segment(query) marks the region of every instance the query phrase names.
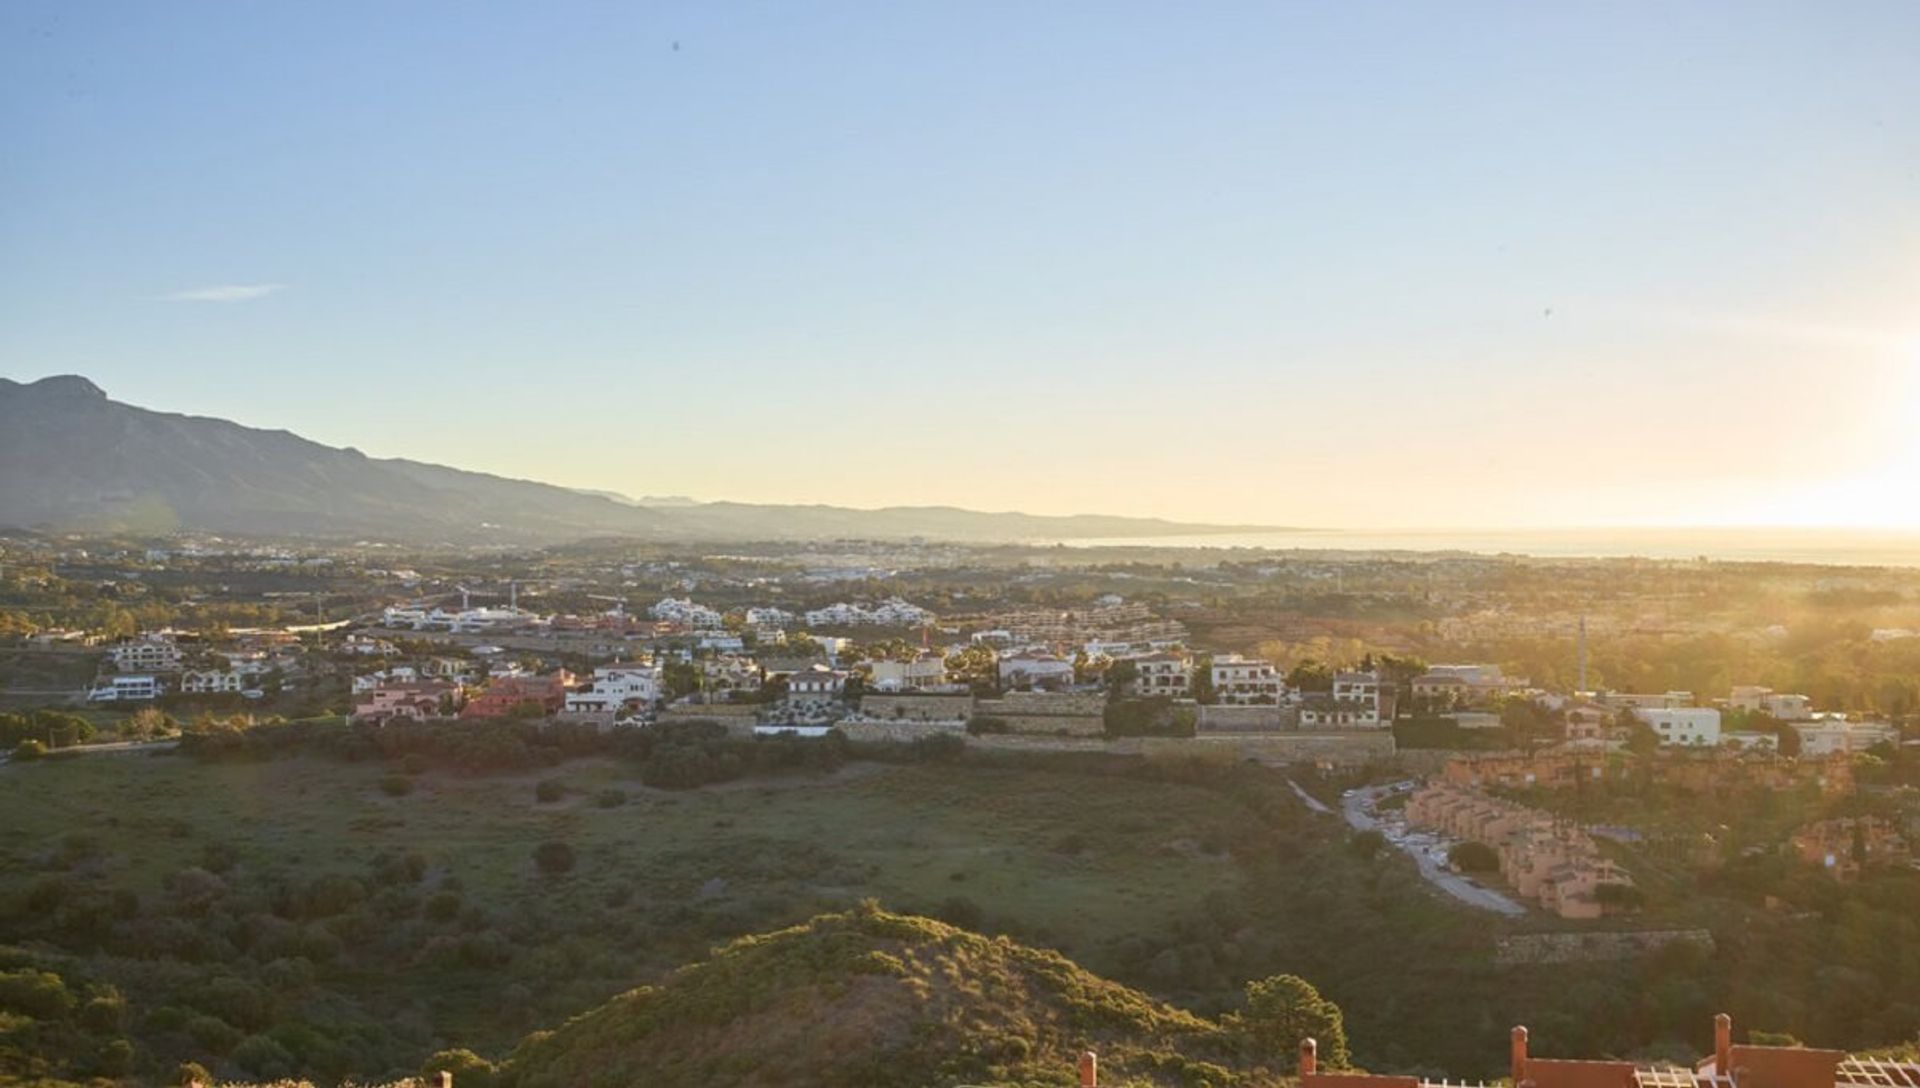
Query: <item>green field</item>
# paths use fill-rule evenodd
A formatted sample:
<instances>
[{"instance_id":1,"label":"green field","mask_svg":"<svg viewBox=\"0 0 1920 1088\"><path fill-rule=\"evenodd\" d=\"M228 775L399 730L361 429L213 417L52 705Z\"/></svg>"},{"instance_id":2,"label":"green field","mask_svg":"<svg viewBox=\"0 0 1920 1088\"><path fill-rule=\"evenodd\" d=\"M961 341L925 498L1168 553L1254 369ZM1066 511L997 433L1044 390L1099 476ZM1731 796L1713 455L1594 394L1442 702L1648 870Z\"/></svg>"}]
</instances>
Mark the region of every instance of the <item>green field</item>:
<instances>
[{"instance_id":1,"label":"green field","mask_svg":"<svg viewBox=\"0 0 1920 1088\"><path fill-rule=\"evenodd\" d=\"M1261 816L1212 788L1065 770L985 766L851 764L827 776L750 780L683 792L648 788L611 758L576 759L544 773L469 777L429 770L401 797L382 789L396 767L310 757L214 764L171 755L94 753L2 768L6 939L39 938L79 952L85 946L28 904L43 884L138 895L140 913L219 932L218 946L146 955L137 929L119 946L76 957L76 973L118 984L135 1008L195 1006L195 975L257 977L281 953L246 947L263 914L333 933L344 947L320 957L312 988L273 996L273 1020L321 1019L349 1034L385 1024L393 1036L343 1072L377 1074L443 1043L500 1052L528 1029L558 1022L739 934L786 924L866 898L1036 940L1110 971L1159 952L1168 935L1245 889L1246 871L1227 848L1266 825ZM333 873L364 884L364 900L317 912L286 905L284 895ZM218 868L223 891L211 906L184 906L168 878L194 868ZM410 853L425 864L418 884L384 889L372 874L376 858ZM512 950L504 960L469 964L432 946L478 934ZM534 846L565 841L579 858L572 873L547 876L531 860ZM444 925L424 920L420 902L451 889L460 917ZM540 803L535 788L544 779L565 784L560 801ZM204 964L204 970L160 970L153 960ZM603 805L606 790L620 790L625 803Z\"/></svg>"},{"instance_id":2,"label":"green field","mask_svg":"<svg viewBox=\"0 0 1920 1088\"><path fill-rule=\"evenodd\" d=\"M1088 968L1208 1016L1232 1009L1246 981L1290 971L1311 980L1344 1009L1356 1059L1375 1069L1496 1075L1508 1026L1525 1021L1551 1053L1681 1058L1699 1047L1713 1011L1848 1046L1902 1040L1920 1010L1881 999L1911 978L1920 941L1901 914L1869 915L1814 942L1792 915L1748 911L1724 896L1758 899L1742 886L1692 883L1689 917L1730 919L1718 953L1552 968L1498 968L1492 958L1501 934L1567 925L1536 916L1506 921L1441 898L1398 852L1370 853L1333 818L1308 813L1279 772L1228 764L967 755L931 763L849 763L830 773L750 778L671 792L641 785L635 765L612 757L577 758L536 773L462 775L399 759L300 756L221 762L176 755L78 753L0 768L0 944L0 968L56 969L84 999L110 983L126 998L121 1028L148 1076L192 1057L227 1075L381 1076L411 1070L434 1049L463 1045L490 1056L694 959L731 937L788 925L865 899L1060 950ZM544 872L533 859L541 843L566 843L575 861L568 872ZM1878 942L1858 970L1815 973L1816 965ZM1672 919L1651 916L1606 924L1661 926ZM562 785L557 800L537 799L543 781ZM102 1043L89 1035L70 1041L77 1054Z\"/></svg>"}]
</instances>

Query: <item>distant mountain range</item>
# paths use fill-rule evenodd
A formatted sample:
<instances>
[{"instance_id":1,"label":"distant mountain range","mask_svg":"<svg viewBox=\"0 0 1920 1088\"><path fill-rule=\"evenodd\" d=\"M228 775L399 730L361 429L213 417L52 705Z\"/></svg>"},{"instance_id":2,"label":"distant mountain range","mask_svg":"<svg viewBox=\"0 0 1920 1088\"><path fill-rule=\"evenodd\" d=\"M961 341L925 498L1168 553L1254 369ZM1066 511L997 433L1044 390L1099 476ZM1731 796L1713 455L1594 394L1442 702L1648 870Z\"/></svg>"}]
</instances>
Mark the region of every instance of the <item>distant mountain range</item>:
<instances>
[{"instance_id":1,"label":"distant mountain range","mask_svg":"<svg viewBox=\"0 0 1920 1088\"><path fill-rule=\"evenodd\" d=\"M0 379L0 528L164 533L181 529L234 534L458 543L548 543L603 536L715 542L786 539L927 539L970 542L1152 536L1259 531L1259 526L1218 526L1100 515L1053 516L978 512L949 507L895 507L867 510L828 506L698 502L682 497L637 500L401 459L373 459L354 449L329 447L285 431L262 430L219 419L153 411L110 400L98 386L79 376L56 376L29 383Z\"/></svg>"}]
</instances>

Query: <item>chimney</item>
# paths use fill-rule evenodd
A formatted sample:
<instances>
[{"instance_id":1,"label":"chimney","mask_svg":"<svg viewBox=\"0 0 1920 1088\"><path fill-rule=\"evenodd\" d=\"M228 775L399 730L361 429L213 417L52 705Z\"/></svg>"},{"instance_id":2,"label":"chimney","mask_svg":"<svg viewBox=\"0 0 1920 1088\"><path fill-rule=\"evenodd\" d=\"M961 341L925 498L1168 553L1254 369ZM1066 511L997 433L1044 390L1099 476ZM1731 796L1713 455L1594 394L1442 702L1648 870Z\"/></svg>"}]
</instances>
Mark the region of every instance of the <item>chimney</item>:
<instances>
[{"instance_id":1,"label":"chimney","mask_svg":"<svg viewBox=\"0 0 1920 1088\"><path fill-rule=\"evenodd\" d=\"M1731 1078L1733 1071L1731 1066L1732 1018L1726 1013L1716 1014L1714 1021L1715 1055L1715 1073L1718 1078Z\"/></svg>"},{"instance_id":2,"label":"chimney","mask_svg":"<svg viewBox=\"0 0 1920 1088\"><path fill-rule=\"evenodd\" d=\"M1079 1078L1080 1088L1097 1088L1098 1076L1098 1061L1096 1053L1090 1049L1082 1052L1079 1059Z\"/></svg>"},{"instance_id":3,"label":"chimney","mask_svg":"<svg viewBox=\"0 0 1920 1088\"><path fill-rule=\"evenodd\" d=\"M1299 1076L1304 1077L1315 1074L1317 1069L1317 1041L1309 1037L1302 1040L1299 1049L1299 1063L1298 1072Z\"/></svg>"},{"instance_id":4,"label":"chimney","mask_svg":"<svg viewBox=\"0 0 1920 1088\"><path fill-rule=\"evenodd\" d=\"M1528 1029L1523 1026L1515 1026L1510 1032L1510 1055L1511 1077L1513 1084L1517 1088L1527 1079L1528 1045Z\"/></svg>"}]
</instances>

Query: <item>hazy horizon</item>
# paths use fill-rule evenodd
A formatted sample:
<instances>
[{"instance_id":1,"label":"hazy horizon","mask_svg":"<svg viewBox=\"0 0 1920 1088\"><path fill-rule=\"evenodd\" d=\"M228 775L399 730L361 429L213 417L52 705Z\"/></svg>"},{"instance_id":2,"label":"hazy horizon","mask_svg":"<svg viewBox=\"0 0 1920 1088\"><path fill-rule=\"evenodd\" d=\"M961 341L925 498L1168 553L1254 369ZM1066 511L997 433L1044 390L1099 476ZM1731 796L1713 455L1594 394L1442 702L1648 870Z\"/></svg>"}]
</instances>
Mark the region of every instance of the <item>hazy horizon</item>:
<instances>
[{"instance_id":1,"label":"hazy horizon","mask_svg":"<svg viewBox=\"0 0 1920 1088\"><path fill-rule=\"evenodd\" d=\"M21 3L0 14L0 128L15 149L0 189L0 375L83 374L126 403L288 430L327 444L580 488L749 502L920 505L1343 529L1920 528L1920 128L1919 9L1909 5L1481 6L1179 11L1069 5L904 11L856 6L479 9L452 6L182 7Z\"/></svg>"}]
</instances>

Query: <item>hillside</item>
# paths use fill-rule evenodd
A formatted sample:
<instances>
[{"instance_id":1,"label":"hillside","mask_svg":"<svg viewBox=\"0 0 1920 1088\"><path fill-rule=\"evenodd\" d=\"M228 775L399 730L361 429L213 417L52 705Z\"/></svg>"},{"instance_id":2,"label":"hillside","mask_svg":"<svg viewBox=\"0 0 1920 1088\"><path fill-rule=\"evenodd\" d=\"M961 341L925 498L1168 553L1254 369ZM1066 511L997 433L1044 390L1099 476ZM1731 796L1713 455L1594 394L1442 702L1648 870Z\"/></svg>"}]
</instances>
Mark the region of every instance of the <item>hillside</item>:
<instances>
[{"instance_id":1,"label":"hillside","mask_svg":"<svg viewBox=\"0 0 1920 1088\"><path fill-rule=\"evenodd\" d=\"M1093 975L1058 954L867 906L772 933L739 939L654 986L631 991L549 1033L533 1034L505 1063L506 1080L520 1088L615 1088L641 1083L660 1086L841 1084L923 1086L971 1083L1069 1084L1080 1049L1095 1047L1111 1082L1147 1085L1264 1083L1228 1070L1233 1044L1220 1026Z\"/></svg>"},{"instance_id":2,"label":"hillside","mask_svg":"<svg viewBox=\"0 0 1920 1088\"><path fill-rule=\"evenodd\" d=\"M252 428L220 419L152 411L110 400L100 388L81 376L57 376L25 384L0 378L0 527L65 530L121 530L156 533L185 529L236 534L476 543L541 543L608 535L703 541L853 537L976 541L1181 534L1245 529L1093 515L1057 517L925 507L862 510L843 507L635 500L402 459L374 459L357 450L330 447L287 432Z\"/></svg>"}]
</instances>

